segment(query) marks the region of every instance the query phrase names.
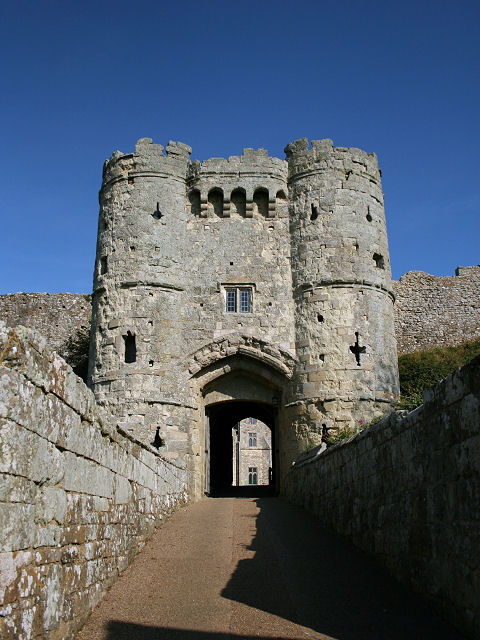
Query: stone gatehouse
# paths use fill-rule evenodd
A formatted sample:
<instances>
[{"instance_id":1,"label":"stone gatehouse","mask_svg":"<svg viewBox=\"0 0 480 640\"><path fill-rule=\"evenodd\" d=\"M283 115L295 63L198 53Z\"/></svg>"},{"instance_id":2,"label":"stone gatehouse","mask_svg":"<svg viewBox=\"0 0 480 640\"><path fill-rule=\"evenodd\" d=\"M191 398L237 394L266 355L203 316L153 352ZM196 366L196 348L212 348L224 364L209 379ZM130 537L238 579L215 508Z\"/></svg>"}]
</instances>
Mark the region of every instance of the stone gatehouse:
<instances>
[{"instance_id":1,"label":"stone gatehouse","mask_svg":"<svg viewBox=\"0 0 480 640\"><path fill-rule=\"evenodd\" d=\"M298 140L286 146L286 160L270 157L265 149L245 149L243 155L190 162L190 146L169 141L166 149L146 138L138 140L134 153L115 152L104 165L93 294L93 306L89 378L98 402L116 417L122 427L146 442L155 442L164 454L184 457L194 478L194 494L210 491L211 481L226 482L232 467L231 426L250 416L262 421L272 430L273 482L277 484L306 443L320 442L324 430L353 427L385 412L398 395L398 381L391 278L380 172L375 155L353 148L333 147L332 140Z\"/></svg>"}]
</instances>

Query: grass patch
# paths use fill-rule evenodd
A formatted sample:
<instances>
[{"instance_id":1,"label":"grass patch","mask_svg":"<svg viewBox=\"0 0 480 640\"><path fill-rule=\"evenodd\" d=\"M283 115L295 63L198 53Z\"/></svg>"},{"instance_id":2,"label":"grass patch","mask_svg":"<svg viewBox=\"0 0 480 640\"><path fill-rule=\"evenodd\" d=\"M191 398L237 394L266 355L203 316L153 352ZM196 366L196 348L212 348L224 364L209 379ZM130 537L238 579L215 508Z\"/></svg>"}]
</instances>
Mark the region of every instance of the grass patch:
<instances>
[{"instance_id":1,"label":"grass patch","mask_svg":"<svg viewBox=\"0 0 480 640\"><path fill-rule=\"evenodd\" d=\"M480 353L480 340L474 340L455 346L440 347L424 351L420 351L402 355L398 358L401 399L398 408L411 410L422 404L423 391L432 386L469 362Z\"/></svg>"}]
</instances>

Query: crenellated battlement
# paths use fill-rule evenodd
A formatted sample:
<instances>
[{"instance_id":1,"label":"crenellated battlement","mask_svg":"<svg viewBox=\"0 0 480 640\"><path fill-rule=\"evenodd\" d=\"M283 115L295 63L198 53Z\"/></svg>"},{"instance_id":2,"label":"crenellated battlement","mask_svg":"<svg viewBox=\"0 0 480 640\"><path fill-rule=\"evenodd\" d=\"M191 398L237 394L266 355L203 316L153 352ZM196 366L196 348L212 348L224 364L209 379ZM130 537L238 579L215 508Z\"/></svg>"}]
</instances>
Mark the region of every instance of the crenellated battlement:
<instances>
[{"instance_id":1,"label":"crenellated battlement","mask_svg":"<svg viewBox=\"0 0 480 640\"><path fill-rule=\"evenodd\" d=\"M155 144L151 138L140 138L136 144L134 153L126 154L116 150L109 159L105 161L103 169L103 185L119 179L131 179L138 175L142 175L148 172L171 175L185 180L185 178L192 148L181 142L169 141L166 148L159 144Z\"/></svg>"},{"instance_id":2,"label":"crenellated battlement","mask_svg":"<svg viewBox=\"0 0 480 640\"><path fill-rule=\"evenodd\" d=\"M256 210L266 217L274 217L278 214L277 207L277 200L284 202L286 198L288 165L285 161L269 156L267 150L245 148L241 156L231 156L227 158L212 158L203 162L195 161L190 165L187 177L187 183L192 210L202 217L208 217L216 213L221 217L230 217L232 211L243 217L254 217Z\"/></svg>"},{"instance_id":3,"label":"crenellated battlement","mask_svg":"<svg viewBox=\"0 0 480 640\"><path fill-rule=\"evenodd\" d=\"M303 138L288 144L285 148L286 159L288 163L290 180L312 173L329 169L337 171L340 177L343 172L348 180L353 173L379 182L381 175L376 154L365 152L359 148L334 147L332 139L312 140L310 144L308 138Z\"/></svg>"},{"instance_id":4,"label":"crenellated battlement","mask_svg":"<svg viewBox=\"0 0 480 640\"><path fill-rule=\"evenodd\" d=\"M268 174L279 177L285 177L288 169L287 164L285 161L275 157L269 156L267 150L262 148L258 149L249 148L245 148L241 156L231 156L228 158L211 158L201 162L197 160L192 163L189 168L188 179L196 179L201 175L218 174L248 174L253 173Z\"/></svg>"}]
</instances>

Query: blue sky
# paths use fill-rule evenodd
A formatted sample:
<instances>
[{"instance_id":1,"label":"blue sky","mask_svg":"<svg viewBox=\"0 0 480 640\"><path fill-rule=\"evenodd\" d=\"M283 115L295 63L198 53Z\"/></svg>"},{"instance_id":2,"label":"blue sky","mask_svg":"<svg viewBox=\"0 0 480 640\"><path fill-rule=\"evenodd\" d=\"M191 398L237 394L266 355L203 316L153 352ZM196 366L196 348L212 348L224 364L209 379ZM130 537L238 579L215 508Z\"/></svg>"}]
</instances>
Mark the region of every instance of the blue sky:
<instances>
[{"instance_id":1,"label":"blue sky","mask_svg":"<svg viewBox=\"0 0 480 640\"><path fill-rule=\"evenodd\" d=\"M480 86L480 2L407 0L401 3L351 0L287 2L264 0L162 2L17 0L4 5L0 27L2 58L1 136L2 140L0 206L3 240L0 255L0 293L19 291L91 292L102 163L116 149L130 153L138 137L151 137L158 143L179 139L193 147L193 159L239 154L244 147L264 147L281 158L286 144L299 137L332 138L336 146L354 146L377 153L382 170L393 277L415 268L437 275L452 275L456 266L480 264L478 243L480 207L479 152Z\"/></svg>"}]
</instances>

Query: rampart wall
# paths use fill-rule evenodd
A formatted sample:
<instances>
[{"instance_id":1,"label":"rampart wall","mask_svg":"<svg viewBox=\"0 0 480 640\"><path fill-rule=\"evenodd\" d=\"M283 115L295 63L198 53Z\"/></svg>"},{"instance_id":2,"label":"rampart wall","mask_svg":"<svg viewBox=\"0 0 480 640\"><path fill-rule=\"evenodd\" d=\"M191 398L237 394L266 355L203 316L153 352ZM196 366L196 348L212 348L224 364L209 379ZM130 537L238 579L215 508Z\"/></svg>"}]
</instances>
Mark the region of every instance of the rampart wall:
<instances>
[{"instance_id":1,"label":"rampart wall","mask_svg":"<svg viewBox=\"0 0 480 640\"><path fill-rule=\"evenodd\" d=\"M448 345L457 344L480 337L480 266L458 267L455 276L437 277L418 271L412 271L405 274L399 280L392 283L396 298L394 307L395 319L395 329L399 354Z\"/></svg>"},{"instance_id":2,"label":"rampart wall","mask_svg":"<svg viewBox=\"0 0 480 640\"><path fill-rule=\"evenodd\" d=\"M95 403L93 395L63 360L46 346L46 340L25 328L8 329L0 323L0 522L0 637L5 640L71 638L82 625L93 608L159 525L177 508L187 501L187 472L182 464L174 462L115 426Z\"/></svg>"},{"instance_id":3,"label":"rampart wall","mask_svg":"<svg viewBox=\"0 0 480 640\"><path fill-rule=\"evenodd\" d=\"M286 494L290 500L312 511L326 524L378 559L398 579L435 603L442 614L473 638L480 638L480 448L480 356L423 394L424 404L408 415L392 414L348 441L316 455L317 449L293 467L286 479Z\"/></svg>"},{"instance_id":4,"label":"rampart wall","mask_svg":"<svg viewBox=\"0 0 480 640\"><path fill-rule=\"evenodd\" d=\"M438 277L419 271L412 271L405 274L397 281L392 281L396 301L394 306L396 335L399 354L476 339L480 338L480 266L457 267L455 276ZM67 341L80 329L89 328L91 319L91 304L88 296L81 294L14 293L0 296L0 318L9 326L20 324L35 329L44 335L50 347L68 359Z\"/></svg>"},{"instance_id":5,"label":"rampart wall","mask_svg":"<svg viewBox=\"0 0 480 640\"><path fill-rule=\"evenodd\" d=\"M46 339L49 346L63 357L68 357L68 342L80 330L89 331L91 320L91 296L84 294L58 293L53 294L45 293L19 293L0 295L0 319L8 326L22 325L36 330Z\"/></svg>"}]
</instances>

